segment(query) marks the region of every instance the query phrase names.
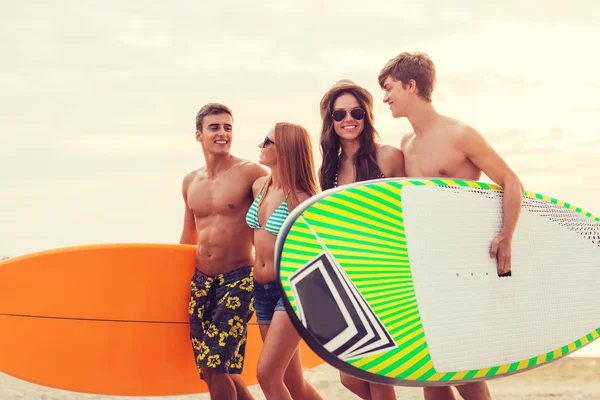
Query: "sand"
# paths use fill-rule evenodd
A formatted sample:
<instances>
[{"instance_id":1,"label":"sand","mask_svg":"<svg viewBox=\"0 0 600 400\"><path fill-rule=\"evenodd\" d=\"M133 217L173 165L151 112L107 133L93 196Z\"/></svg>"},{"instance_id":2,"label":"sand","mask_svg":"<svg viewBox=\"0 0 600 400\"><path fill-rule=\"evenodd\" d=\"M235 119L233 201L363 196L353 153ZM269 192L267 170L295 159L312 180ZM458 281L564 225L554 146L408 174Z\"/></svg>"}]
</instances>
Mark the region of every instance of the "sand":
<instances>
[{"instance_id":1,"label":"sand","mask_svg":"<svg viewBox=\"0 0 600 400\"><path fill-rule=\"evenodd\" d=\"M588 357L568 357L531 371L491 381L489 384L495 400L546 399L560 400L593 399L600 399L600 358ZM154 399L158 398L126 397L113 397L81 394L52 389L28 383L0 373L0 400L32 399L49 400L59 400ZM357 399L340 384L337 371L328 365L323 365L305 372L306 379L314 385L325 400ZM421 388L397 387L396 391L398 400L412 400L423 399ZM209 400L209 395L192 395L186 396L163 397L159 399L184 400ZM257 399L264 399L259 387L255 386L249 389Z\"/></svg>"}]
</instances>

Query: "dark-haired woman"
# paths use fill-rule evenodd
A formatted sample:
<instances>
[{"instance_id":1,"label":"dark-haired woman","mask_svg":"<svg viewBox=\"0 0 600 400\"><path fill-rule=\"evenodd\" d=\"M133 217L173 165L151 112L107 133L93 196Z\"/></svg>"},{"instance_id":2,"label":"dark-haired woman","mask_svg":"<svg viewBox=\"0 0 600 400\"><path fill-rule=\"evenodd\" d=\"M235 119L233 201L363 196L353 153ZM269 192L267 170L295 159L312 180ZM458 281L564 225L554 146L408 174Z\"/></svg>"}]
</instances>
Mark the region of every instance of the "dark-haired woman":
<instances>
[{"instance_id":1,"label":"dark-haired woman","mask_svg":"<svg viewBox=\"0 0 600 400\"><path fill-rule=\"evenodd\" d=\"M323 97L320 104L322 123L320 142L323 159L319 174L319 180L322 191L335 187L360 181L405 176L403 153L396 147L380 144L380 138L374 126L373 99L368 91L348 80L340 80ZM383 400L396 399L393 386L371 383L340 372L341 381L344 386L364 400Z\"/></svg>"}]
</instances>

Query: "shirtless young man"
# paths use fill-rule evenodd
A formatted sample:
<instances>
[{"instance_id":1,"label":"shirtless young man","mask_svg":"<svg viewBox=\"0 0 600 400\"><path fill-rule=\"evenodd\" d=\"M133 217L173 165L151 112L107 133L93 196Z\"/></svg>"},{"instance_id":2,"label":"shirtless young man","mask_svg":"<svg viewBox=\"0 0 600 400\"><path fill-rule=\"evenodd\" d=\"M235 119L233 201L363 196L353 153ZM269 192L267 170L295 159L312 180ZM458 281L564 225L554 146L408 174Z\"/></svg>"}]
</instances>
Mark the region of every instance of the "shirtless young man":
<instances>
[{"instance_id":1,"label":"shirtless young man","mask_svg":"<svg viewBox=\"0 0 600 400\"><path fill-rule=\"evenodd\" d=\"M232 111L222 104L209 103L200 110L196 118L196 140L201 143L206 161L206 166L187 174L184 179L182 191L185 204L184 223L180 243L197 245L195 271L191 281L191 297L189 305L190 323L190 336L196 363L201 376L208 384L211 399L253 399L240 378L244 362L247 325L254 311L253 302L253 230L245 223L245 216L253 200L252 184L259 178L266 175L267 171L257 164L242 160L230 154L233 128Z\"/></svg>"},{"instance_id":2,"label":"shirtless young man","mask_svg":"<svg viewBox=\"0 0 600 400\"><path fill-rule=\"evenodd\" d=\"M404 52L389 60L380 73L378 79L380 85L385 92L383 101L389 105L394 118L407 117L414 131L404 135L400 144L405 158L405 169L408 177L434 177L479 180L482 172L504 189L503 214L503 227L490 246L490 258L497 258L497 271L500 276L509 272L511 267L511 241L519 217L524 190L520 180L477 130L457 120L438 114L432 105L431 96L436 80L436 73L434 64L426 54L417 52L413 53ZM457 386L457 390L465 400L487 400L493 398L485 381ZM424 389L425 400L455 400L451 387L428 387Z\"/></svg>"}]
</instances>

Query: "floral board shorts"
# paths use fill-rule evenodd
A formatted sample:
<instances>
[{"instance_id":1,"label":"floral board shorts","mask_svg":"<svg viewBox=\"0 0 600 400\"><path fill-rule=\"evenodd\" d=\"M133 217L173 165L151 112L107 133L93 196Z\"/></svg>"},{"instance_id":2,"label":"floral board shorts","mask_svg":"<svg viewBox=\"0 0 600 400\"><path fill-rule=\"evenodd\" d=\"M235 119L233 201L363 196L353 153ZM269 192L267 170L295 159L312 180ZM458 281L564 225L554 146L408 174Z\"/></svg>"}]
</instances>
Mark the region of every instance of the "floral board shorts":
<instances>
[{"instance_id":1,"label":"floral board shorts","mask_svg":"<svg viewBox=\"0 0 600 400\"><path fill-rule=\"evenodd\" d=\"M189 304L190 337L197 367L202 379L201 367L231 374L241 374L243 366L247 336L247 325L254 312L253 296L254 284L252 266L246 266L226 273L214 276L209 276L197 270L191 280L191 296Z\"/></svg>"}]
</instances>

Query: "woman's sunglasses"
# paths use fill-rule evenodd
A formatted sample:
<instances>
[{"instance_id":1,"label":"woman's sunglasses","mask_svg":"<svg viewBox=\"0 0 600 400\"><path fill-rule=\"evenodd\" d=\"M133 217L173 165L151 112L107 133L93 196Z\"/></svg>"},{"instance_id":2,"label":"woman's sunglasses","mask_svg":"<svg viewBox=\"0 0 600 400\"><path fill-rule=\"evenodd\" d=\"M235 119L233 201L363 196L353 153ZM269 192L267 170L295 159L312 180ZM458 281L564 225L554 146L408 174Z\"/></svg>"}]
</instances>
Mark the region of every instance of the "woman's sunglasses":
<instances>
[{"instance_id":1,"label":"woman's sunglasses","mask_svg":"<svg viewBox=\"0 0 600 400\"><path fill-rule=\"evenodd\" d=\"M261 147L265 148L268 144L272 144L275 145L275 142L271 140L268 136L266 136L263 142Z\"/></svg>"},{"instance_id":2,"label":"woman's sunglasses","mask_svg":"<svg viewBox=\"0 0 600 400\"><path fill-rule=\"evenodd\" d=\"M364 110L359 108L357 108L350 110L351 117L357 120L361 120L363 119L365 115L365 111ZM332 114L333 119L337 122L339 122L346 118L347 114L347 110L335 110Z\"/></svg>"}]
</instances>

